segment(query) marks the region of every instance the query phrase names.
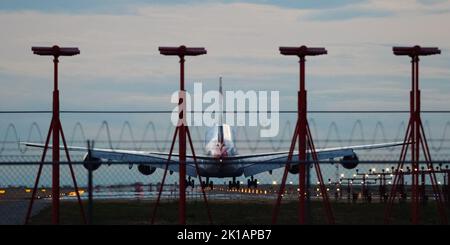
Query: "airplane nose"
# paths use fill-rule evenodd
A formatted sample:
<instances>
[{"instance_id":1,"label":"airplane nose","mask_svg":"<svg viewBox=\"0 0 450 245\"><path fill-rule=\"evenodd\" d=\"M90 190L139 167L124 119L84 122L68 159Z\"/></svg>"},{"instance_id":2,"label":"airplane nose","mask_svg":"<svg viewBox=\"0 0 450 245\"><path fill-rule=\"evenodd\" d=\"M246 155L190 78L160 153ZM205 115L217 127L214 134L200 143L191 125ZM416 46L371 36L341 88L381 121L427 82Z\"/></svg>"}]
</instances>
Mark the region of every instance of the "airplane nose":
<instances>
[{"instance_id":1,"label":"airplane nose","mask_svg":"<svg viewBox=\"0 0 450 245\"><path fill-rule=\"evenodd\" d=\"M228 155L227 150L224 146L222 149L221 147L221 156L224 157Z\"/></svg>"}]
</instances>

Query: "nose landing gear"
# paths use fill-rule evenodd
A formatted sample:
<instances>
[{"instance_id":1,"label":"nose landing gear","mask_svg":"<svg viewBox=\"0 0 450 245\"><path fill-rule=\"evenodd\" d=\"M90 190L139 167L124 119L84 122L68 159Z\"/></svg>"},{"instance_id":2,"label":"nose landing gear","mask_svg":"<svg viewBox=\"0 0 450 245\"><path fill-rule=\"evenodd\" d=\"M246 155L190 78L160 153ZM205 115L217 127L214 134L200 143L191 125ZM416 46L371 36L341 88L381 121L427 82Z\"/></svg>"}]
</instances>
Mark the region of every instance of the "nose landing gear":
<instances>
[{"instance_id":1,"label":"nose landing gear","mask_svg":"<svg viewBox=\"0 0 450 245\"><path fill-rule=\"evenodd\" d=\"M195 187L195 183L193 179L191 179L190 175L186 181L185 187L187 188L187 187L191 186L193 188Z\"/></svg>"},{"instance_id":2,"label":"nose landing gear","mask_svg":"<svg viewBox=\"0 0 450 245\"><path fill-rule=\"evenodd\" d=\"M213 181L210 181L208 176L207 178L206 176L206 181L202 181L202 184L204 188L205 188L209 187L211 191L212 189L213 191L214 185Z\"/></svg>"},{"instance_id":3,"label":"nose landing gear","mask_svg":"<svg viewBox=\"0 0 450 245\"><path fill-rule=\"evenodd\" d=\"M237 178L233 177L233 181L229 181L229 183L228 187L230 190L233 189L240 189L240 181L236 181L236 179Z\"/></svg>"},{"instance_id":4,"label":"nose landing gear","mask_svg":"<svg viewBox=\"0 0 450 245\"><path fill-rule=\"evenodd\" d=\"M256 178L255 180L253 176L252 175L250 179L247 179L247 187L250 188L252 187L256 189L258 184L258 182Z\"/></svg>"}]
</instances>

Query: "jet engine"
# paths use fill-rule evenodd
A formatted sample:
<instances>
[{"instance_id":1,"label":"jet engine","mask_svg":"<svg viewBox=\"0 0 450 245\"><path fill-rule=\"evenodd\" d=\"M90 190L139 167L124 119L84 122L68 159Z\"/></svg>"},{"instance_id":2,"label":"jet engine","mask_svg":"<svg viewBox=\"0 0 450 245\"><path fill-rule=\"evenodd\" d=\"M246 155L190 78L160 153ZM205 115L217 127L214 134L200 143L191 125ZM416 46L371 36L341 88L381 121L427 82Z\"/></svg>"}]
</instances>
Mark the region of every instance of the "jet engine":
<instances>
[{"instance_id":1,"label":"jet engine","mask_svg":"<svg viewBox=\"0 0 450 245\"><path fill-rule=\"evenodd\" d=\"M102 160L99 158L91 157L89 158L88 154L84 154L86 155L83 158L83 165L85 169L94 171L98 169L101 165L102 164Z\"/></svg>"},{"instance_id":2,"label":"jet engine","mask_svg":"<svg viewBox=\"0 0 450 245\"><path fill-rule=\"evenodd\" d=\"M156 168L154 167L152 167L148 165L139 164L141 165L138 165L138 171L142 174L147 176L153 174L156 170Z\"/></svg>"},{"instance_id":3,"label":"jet engine","mask_svg":"<svg viewBox=\"0 0 450 245\"><path fill-rule=\"evenodd\" d=\"M294 165L290 166L290 167L288 171L292 174L298 174L299 172L299 165Z\"/></svg>"},{"instance_id":4,"label":"jet engine","mask_svg":"<svg viewBox=\"0 0 450 245\"><path fill-rule=\"evenodd\" d=\"M354 154L350 156L345 156L340 160L340 164L346 169L352 169L356 168L359 163L358 155Z\"/></svg>"}]
</instances>

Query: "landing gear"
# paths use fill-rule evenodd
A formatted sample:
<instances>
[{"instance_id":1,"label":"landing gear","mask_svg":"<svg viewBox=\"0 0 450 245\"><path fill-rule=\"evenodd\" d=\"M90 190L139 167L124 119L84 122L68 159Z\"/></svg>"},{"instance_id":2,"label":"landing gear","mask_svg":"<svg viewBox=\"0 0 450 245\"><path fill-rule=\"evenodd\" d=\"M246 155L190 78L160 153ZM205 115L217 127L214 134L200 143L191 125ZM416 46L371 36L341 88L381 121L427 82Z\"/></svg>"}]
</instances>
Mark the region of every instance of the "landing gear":
<instances>
[{"instance_id":1,"label":"landing gear","mask_svg":"<svg viewBox=\"0 0 450 245\"><path fill-rule=\"evenodd\" d=\"M195 187L195 183L193 179L191 179L190 175L186 181L185 187L188 188L190 185L192 189L193 188Z\"/></svg>"},{"instance_id":2,"label":"landing gear","mask_svg":"<svg viewBox=\"0 0 450 245\"><path fill-rule=\"evenodd\" d=\"M208 176L207 178L206 176L206 182L204 181L202 181L202 185L204 189L205 188L209 187L211 191L212 189L213 191L214 185L213 181L210 181Z\"/></svg>"},{"instance_id":3,"label":"landing gear","mask_svg":"<svg viewBox=\"0 0 450 245\"><path fill-rule=\"evenodd\" d=\"M247 187L250 188L252 187L256 189L258 184L258 182L256 178L255 180L253 176L252 175L250 179L247 179Z\"/></svg>"},{"instance_id":4,"label":"landing gear","mask_svg":"<svg viewBox=\"0 0 450 245\"><path fill-rule=\"evenodd\" d=\"M233 189L240 189L240 181L236 181L236 179L237 178L233 177L233 181L229 181L229 183L228 187L230 190Z\"/></svg>"}]
</instances>

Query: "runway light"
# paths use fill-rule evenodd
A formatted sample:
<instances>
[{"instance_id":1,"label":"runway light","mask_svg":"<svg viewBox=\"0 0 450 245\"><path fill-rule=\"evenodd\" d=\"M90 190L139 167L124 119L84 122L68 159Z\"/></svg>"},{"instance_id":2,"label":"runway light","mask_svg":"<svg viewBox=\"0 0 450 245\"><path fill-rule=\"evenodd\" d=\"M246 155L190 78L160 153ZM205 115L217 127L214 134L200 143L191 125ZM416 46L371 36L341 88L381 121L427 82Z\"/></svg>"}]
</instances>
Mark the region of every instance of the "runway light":
<instances>
[{"instance_id":1,"label":"runway light","mask_svg":"<svg viewBox=\"0 0 450 245\"><path fill-rule=\"evenodd\" d=\"M68 196L72 197L76 196L76 192L74 191L71 192L70 193L69 191ZM78 193L80 195L84 194L85 191L83 190L79 190Z\"/></svg>"}]
</instances>

